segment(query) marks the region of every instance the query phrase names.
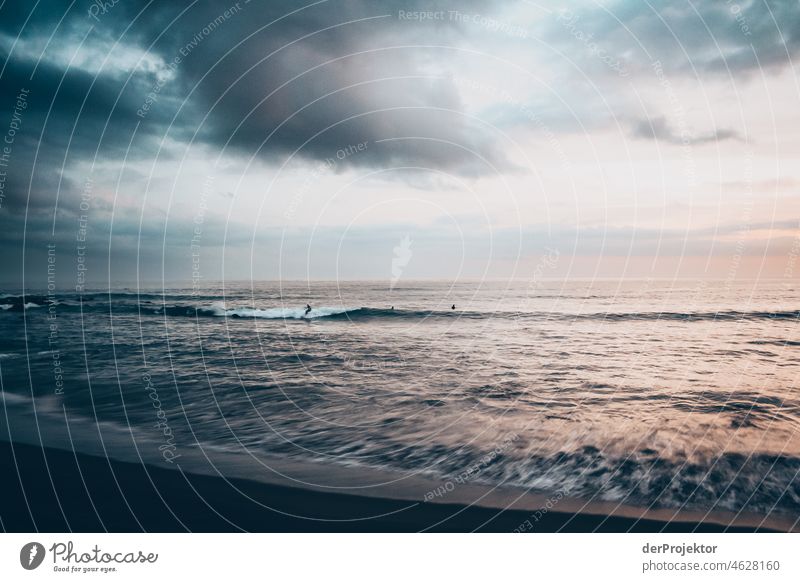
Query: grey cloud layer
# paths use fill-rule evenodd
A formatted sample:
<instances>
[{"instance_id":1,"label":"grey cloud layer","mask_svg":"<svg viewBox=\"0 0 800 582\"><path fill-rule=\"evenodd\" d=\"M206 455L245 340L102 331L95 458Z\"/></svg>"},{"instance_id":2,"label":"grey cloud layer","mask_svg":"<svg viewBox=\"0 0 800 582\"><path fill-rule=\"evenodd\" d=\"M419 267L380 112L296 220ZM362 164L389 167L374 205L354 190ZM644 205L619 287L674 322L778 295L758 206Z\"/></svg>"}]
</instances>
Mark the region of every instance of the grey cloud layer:
<instances>
[{"instance_id":1,"label":"grey cloud layer","mask_svg":"<svg viewBox=\"0 0 800 582\"><path fill-rule=\"evenodd\" d=\"M588 4L568 15L551 15L533 29L542 45L449 19L424 23L398 18L399 10L456 10L490 15L521 3L454 0L332 1L306 7L295 1L148 2L144 0L124 0L90 12L97 3L79 0L71 6L59 1L5 2L0 10L0 136L5 131L20 89L28 89L30 96L11 155L0 216L5 248L18 252L24 222L29 248L73 238L86 169L95 159L109 167L128 161L180 156L190 141L229 155L280 165L292 153L311 166L333 156L338 149L367 141L370 146L337 165L367 167L424 166L471 178L518 170L507 157L507 147L490 125L541 132L544 125L555 134L603 129L627 106L620 73L598 58L598 49L620 60L631 75L653 76L652 61L659 60L668 79L754 75L762 68L768 75L783 69L800 51L800 3L744 1L738 13L725 1L615 2L605 9ZM578 66L559 61L545 73L565 98L538 91L522 103L510 105L499 100L478 114L490 124L471 118L461 90L447 75L452 51L431 46L468 46L490 53L511 48L514 58L536 53L543 44L564 51ZM633 136L677 145L684 139L658 111L650 119L625 118ZM742 139L734 128L699 129L690 139L695 144ZM93 207L97 237L109 237L107 201L96 200ZM138 216L121 216L114 232L129 239L138 228ZM99 178L113 184L119 171L107 170Z\"/></svg>"},{"instance_id":2,"label":"grey cloud layer","mask_svg":"<svg viewBox=\"0 0 800 582\"><path fill-rule=\"evenodd\" d=\"M17 38L16 50L5 58L0 113L7 117L12 94L22 86L32 89L31 108L26 115L27 136L39 144L39 164L70 169L75 159L120 159L137 129L129 156L152 156L165 136L174 144L189 140L268 160L281 160L294 151L301 159L325 160L341 147L366 141L373 145L347 163L365 166L422 165L472 176L513 169L494 130L465 113L458 89L437 65L448 60L448 52L419 45L472 43L490 51L498 36L446 19L432 24L397 19L398 12L429 9L490 12L494 9L480 2L454 1L333 2L305 8L295 2L220 2L185 5L125 0L89 17L90 2L78 2L65 16L61 2L43 2L31 13L29 4L5 3L0 20L0 49L9 50ZM668 2L618 2L605 9L590 6L544 19L538 33L544 41L569 53L575 62L591 71L601 67L591 45L622 58L632 70L652 75L652 61L659 60L668 76L785 66L800 48L800 6L795 2L743 2L740 10L725 2L672 0ZM500 126L532 126L528 109L545 121L552 131L576 131L573 114L581 115L580 132L611 122L614 108L627 106L610 91L602 96L573 84L583 73L563 63L565 103L551 95L532 95L525 109L498 104L485 119ZM648 133L644 123L633 122L632 133L676 143L675 134L656 116ZM109 59L100 71L66 66L68 54L82 44L83 60L100 67L102 58ZM736 137L735 129L720 128L695 134L694 144ZM42 47L51 42L41 55L23 51L24 45ZM134 48L143 60L128 63Z\"/></svg>"}]
</instances>

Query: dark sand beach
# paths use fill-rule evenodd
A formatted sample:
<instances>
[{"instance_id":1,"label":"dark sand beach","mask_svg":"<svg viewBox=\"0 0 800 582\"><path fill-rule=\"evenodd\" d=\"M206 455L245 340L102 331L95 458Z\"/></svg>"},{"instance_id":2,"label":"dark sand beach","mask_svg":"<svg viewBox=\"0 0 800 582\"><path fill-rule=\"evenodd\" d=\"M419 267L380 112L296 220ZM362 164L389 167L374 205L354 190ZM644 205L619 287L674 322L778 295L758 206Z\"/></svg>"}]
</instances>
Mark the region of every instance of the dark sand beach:
<instances>
[{"instance_id":1,"label":"dark sand beach","mask_svg":"<svg viewBox=\"0 0 800 582\"><path fill-rule=\"evenodd\" d=\"M531 511L506 510L441 503L424 503L327 493L272 485L241 479L231 480L112 460L55 449L3 442L0 446L0 470L4 477L0 508L3 529L8 532L38 531L43 532L130 532L137 531L160 532L388 532L434 531L439 532L513 532L528 520L533 532L697 532L750 531L754 529L685 521L661 521L646 519L550 511L533 520Z\"/></svg>"}]
</instances>

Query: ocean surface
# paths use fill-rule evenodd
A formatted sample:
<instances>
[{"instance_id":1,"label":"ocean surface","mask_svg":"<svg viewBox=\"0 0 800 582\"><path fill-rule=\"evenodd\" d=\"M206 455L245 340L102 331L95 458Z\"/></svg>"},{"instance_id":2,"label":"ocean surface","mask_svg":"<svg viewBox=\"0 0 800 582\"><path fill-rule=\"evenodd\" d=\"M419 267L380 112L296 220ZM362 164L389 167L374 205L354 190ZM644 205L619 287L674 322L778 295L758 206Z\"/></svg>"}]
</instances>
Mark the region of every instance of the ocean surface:
<instances>
[{"instance_id":1,"label":"ocean surface","mask_svg":"<svg viewBox=\"0 0 800 582\"><path fill-rule=\"evenodd\" d=\"M239 459L239 470L256 478L270 469L264 459L286 459L321 468L316 485L324 485L325 467L346 469L356 479L375 470L434 477L449 485L437 498L466 482L650 508L737 512L793 519L800 515L800 289L790 281L728 283L720 281L536 282L532 283L462 282L454 284L408 281L391 288L386 282L230 283L198 289L116 289L82 293L7 290L0 298L1 439L17 439L110 454L127 446L146 462L175 467L204 451ZM303 319L307 302L313 310Z\"/></svg>"}]
</instances>

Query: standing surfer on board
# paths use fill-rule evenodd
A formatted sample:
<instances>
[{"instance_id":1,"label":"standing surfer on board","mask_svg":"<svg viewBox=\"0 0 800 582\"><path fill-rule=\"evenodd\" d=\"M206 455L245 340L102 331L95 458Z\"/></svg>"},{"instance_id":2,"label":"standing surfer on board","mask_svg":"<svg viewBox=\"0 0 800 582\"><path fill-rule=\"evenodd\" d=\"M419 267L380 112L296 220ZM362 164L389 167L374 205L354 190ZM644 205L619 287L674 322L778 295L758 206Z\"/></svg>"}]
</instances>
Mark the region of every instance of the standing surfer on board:
<instances>
[{"instance_id":1,"label":"standing surfer on board","mask_svg":"<svg viewBox=\"0 0 800 582\"><path fill-rule=\"evenodd\" d=\"M303 318L304 317L305 317L309 314L312 309L309 303L308 305L307 303L306 308Z\"/></svg>"}]
</instances>

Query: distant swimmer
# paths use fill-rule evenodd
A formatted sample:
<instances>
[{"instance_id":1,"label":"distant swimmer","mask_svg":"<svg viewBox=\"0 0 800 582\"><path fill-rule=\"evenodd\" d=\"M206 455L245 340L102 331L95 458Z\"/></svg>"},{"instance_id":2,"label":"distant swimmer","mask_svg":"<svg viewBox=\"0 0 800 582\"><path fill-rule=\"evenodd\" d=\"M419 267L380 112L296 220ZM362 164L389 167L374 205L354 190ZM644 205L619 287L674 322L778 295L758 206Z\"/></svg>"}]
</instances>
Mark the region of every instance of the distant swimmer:
<instances>
[{"instance_id":1,"label":"distant swimmer","mask_svg":"<svg viewBox=\"0 0 800 582\"><path fill-rule=\"evenodd\" d=\"M306 306L305 314L304 312L304 317L308 315L312 309L310 305L308 303Z\"/></svg>"},{"instance_id":2,"label":"distant swimmer","mask_svg":"<svg viewBox=\"0 0 800 582\"><path fill-rule=\"evenodd\" d=\"M453 304L451 308L453 310L457 309L456 308L455 304Z\"/></svg>"},{"instance_id":3,"label":"distant swimmer","mask_svg":"<svg viewBox=\"0 0 800 582\"><path fill-rule=\"evenodd\" d=\"M391 306L391 310L394 310L394 306Z\"/></svg>"}]
</instances>

